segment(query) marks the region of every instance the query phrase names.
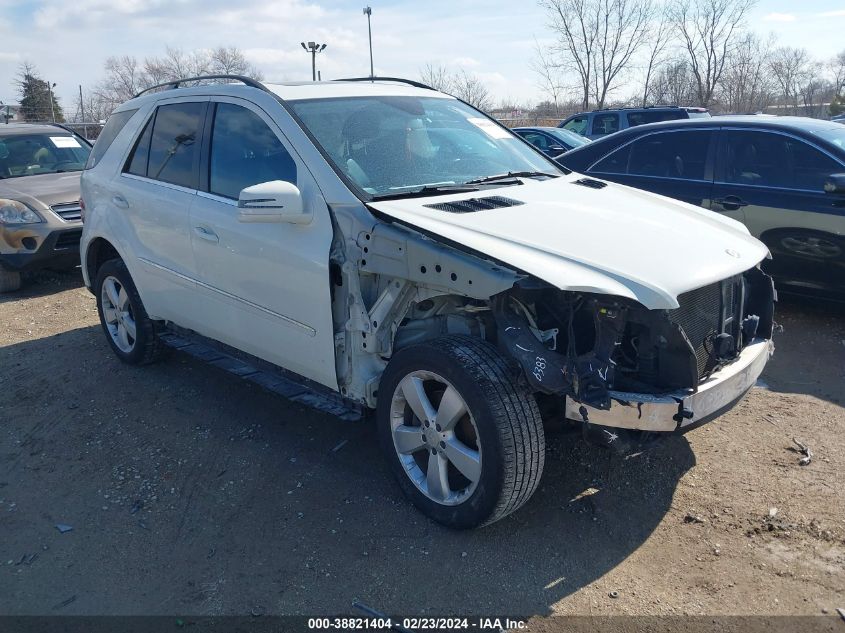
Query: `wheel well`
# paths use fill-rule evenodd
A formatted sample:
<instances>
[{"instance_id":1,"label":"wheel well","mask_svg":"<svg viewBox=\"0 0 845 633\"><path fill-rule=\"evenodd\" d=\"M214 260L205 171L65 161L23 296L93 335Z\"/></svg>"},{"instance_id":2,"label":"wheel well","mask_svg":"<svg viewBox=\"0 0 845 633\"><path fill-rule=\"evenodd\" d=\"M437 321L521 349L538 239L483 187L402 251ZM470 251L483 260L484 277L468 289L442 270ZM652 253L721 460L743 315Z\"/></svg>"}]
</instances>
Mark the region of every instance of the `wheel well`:
<instances>
[{"instance_id":1,"label":"wheel well","mask_svg":"<svg viewBox=\"0 0 845 633\"><path fill-rule=\"evenodd\" d=\"M89 280L92 285L99 269L105 262L114 259L120 259L120 255L110 242L102 238L95 238L88 247L85 264Z\"/></svg>"}]
</instances>

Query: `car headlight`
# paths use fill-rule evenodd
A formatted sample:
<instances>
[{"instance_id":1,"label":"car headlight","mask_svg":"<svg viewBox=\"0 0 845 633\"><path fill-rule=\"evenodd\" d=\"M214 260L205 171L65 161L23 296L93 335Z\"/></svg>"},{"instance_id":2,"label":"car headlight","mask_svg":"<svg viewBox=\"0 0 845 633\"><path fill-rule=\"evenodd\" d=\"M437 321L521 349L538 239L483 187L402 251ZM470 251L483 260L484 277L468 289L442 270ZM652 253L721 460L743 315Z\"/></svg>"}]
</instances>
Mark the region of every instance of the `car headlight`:
<instances>
[{"instance_id":1,"label":"car headlight","mask_svg":"<svg viewBox=\"0 0 845 633\"><path fill-rule=\"evenodd\" d=\"M38 214L23 203L19 201L8 199L0 199L0 224L4 224L8 225L15 224L21 224L40 223L44 221Z\"/></svg>"}]
</instances>

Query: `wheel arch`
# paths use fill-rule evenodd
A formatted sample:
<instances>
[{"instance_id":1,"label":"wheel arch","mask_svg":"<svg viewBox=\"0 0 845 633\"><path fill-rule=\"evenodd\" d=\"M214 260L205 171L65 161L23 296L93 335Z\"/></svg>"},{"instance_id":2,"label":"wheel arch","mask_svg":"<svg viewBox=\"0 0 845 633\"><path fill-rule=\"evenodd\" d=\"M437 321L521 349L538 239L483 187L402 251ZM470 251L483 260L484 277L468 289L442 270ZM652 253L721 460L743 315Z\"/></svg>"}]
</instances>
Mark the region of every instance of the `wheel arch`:
<instances>
[{"instance_id":1,"label":"wheel arch","mask_svg":"<svg viewBox=\"0 0 845 633\"><path fill-rule=\"evenodd\" d=\"M102 237L96 237L88 243L83 259L84 269L87 277L89 290L91 288L95 280L100 267L107 261L114 259L119 259L125 262L123 257L113 243Z\"/></svg>"}]
</instances>

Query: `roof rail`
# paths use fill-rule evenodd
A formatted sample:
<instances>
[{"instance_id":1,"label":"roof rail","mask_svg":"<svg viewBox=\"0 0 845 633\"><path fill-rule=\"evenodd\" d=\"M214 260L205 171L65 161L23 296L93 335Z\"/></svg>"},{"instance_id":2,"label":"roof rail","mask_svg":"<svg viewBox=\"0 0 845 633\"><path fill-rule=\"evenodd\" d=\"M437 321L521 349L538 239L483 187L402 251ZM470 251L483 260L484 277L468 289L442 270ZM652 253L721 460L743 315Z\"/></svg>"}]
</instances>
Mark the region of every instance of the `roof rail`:
<instances>
[{"instance_id":1,"label":"roof rail","mask_svg":"<svg viewBox=\"0 0 845 633\"><path fill-rule=\"evenodd\" d=\"M369 82L382 81L391 81L410 85L414 87L436 91L436 89L424 83L413 80L402 78L378 76L374 76L372 77L343 78L332 80L335 81L364 82L371 81Z\"/></svg>"},{"instance_id":2,"label":"roof rail","mask_svg":"<svg viewBox=\"0 0 845 633\"><path fill-rule=\"evenodd\" d=\"M133 98L136 98L146 93L159 88L167 87L171 89L179 88L181 83L194 81L218 79L228 79L240 82L248 86L257 88L269 93L269 91L262 83L254 79L245 76L232 74L216 74L212 75L206 75L191 77L177 79L152 86L135 94Z\"/></svg>"}]
</instances>

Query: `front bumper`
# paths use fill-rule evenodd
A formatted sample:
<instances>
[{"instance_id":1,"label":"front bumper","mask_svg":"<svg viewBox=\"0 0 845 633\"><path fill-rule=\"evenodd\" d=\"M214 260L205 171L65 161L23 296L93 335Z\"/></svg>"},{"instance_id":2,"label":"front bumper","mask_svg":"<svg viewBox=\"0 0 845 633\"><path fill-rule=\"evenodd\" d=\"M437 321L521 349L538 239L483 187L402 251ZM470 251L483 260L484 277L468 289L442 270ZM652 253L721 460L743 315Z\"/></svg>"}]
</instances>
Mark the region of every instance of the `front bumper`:
<instances>
[{"instance_id":1,"label":"front bumper","mask_svg":"<svg viewBox=\"0 0 845 633\"><path fill-rule=\"evenodd\" d=\"M608 411L596 409L567 398L566 409L567 418L583 421L582 406L586 412L588 422L595 425L645 431L683 433L711 420L743 396L756 383L775 347L771 340L756 339L744 348L737 359L714 373L693 393L686 391L657 395L627 392L609 391L613 403Z\"/></svg>"},{"instance_id":2,"label":"front bumper","mask_svg":"<svg viewBox=\"0 0 845 633\"><path fill-rule=\"evenodd\" d=\"M24 271L50 267L62 267L80 263L79 244L82 232L82 223L78 222L56 227L47 223L0 227L0 264L13 270Z\"/></svg>"}]
</instances>

